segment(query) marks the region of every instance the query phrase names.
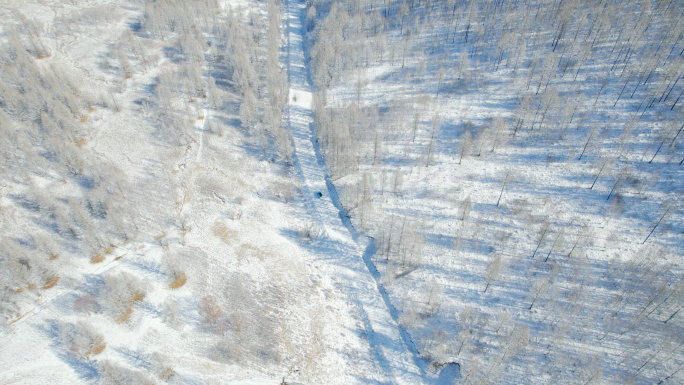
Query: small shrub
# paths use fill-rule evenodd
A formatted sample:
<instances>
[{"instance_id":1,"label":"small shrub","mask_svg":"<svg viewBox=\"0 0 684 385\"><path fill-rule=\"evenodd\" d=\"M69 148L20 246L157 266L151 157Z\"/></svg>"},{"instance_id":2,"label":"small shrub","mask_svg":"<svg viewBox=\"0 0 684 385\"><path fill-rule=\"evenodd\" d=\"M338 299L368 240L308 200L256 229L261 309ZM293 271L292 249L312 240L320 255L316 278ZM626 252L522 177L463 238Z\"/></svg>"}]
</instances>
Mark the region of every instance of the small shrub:
<instances>
[{"instance_id":1,"label":"small shrub","mask_svg":"<svg viewBox=\"0 0 684 385\"><path fill-rule=\"evenodd\" d=\"M128 321L132 312L132 308L134 304L138 302L144 300L145 294L137 290L131 297L128 302L128 305L123 312L119 317L115 318L115 322L120 323L124 323Z\"/></svg>"},{"instance_id":2,"label":"small shrub","mask_svg":"<svg viewBox=\"0 0 684 385\"><path fill-rule=\"evenodd\" d=\"M157 382L146 371L129 368L111 360L105 359L99 362L99 371L101 374L102 383L107 384L153 384Z\"/></svg>"},{"instance_id":3,"label":"small shrub","mask_svg":"<svg viewBox=\"0 0 684 385\"><path fill-rule=\"evenodd\" d=\"M157 377L165 382L170 381L176 374L175 370L168 363L169 359L162 353L158 351L151 353L150 366L145 368L147 373L154 373Z\"/></svg>"},{"instance_id":4,"label":"small shrub","mask_svg":"<svg viewBox=\"0 0 684 385\"><path fill-rule=\"evenodd\" d=\"M164 303L162 313L162 317L164 322L168 324L172 327L176 329L181 329L185 324L182 318L183 311L181 307L175 299L171 298L167 298Z\"/></svg>"},{"instance_id":5,"label":"small shrub","mask_svg":"<svg viewBox=\"0 0 684 385\"><path fill-rule=\"evenodd\" d=\"M74 307L75 311L80 312L85 312L90 313L97 312L98 308L96 297L91 293L89 293L79 298L74 301Z\"/></svg>"},{"instance_id":6,"label":"small shrub","mask_svg":"<svg viewBox=\"0 0 684 385\"><path fill-rule=\"evenodd\" d=\"M167 366L162 371L159 376L162 380L168 381L169 380L175 376L175 372L172 368Z\"/></svg>"},{"instance_id":7,"label":"small shrub","mask_svg":"<svg viewBox=\"0 0 684 385\"><path fill-rule=\"evenodd\" d=\"M169 286L172 289L177 289L185 285L187 278L184 272L178 272L174 274L174 279Z\"/></svg>"},{"instance_id":8,"label":"small shrub","mask_svg":"<svg viewBox=\"0 0 684 385\"><path fill-rule=\"evenodd\" d=\"M398 321L399 325L406 329L411 329L417 326L421 322L422 318L417 310L413 306L409 309L404 310L400 316L399 315Z\"/></svg>"},{"instance_id":9,"label":"small shrub","mask_svg":"<svg viewBox=\"0 0 684 385\"><path fill-rule=\"evenodd\" d=\"M308 222L302 226L299 230L299 235L301 239L305 242L309 242L320 237L321 236L321 232L314 222Z\"/></svg>"},{"instance_id":10,"label":"small shrub","mask_svg":"<svg viewBox=\"0 0 684 385\"><path fill-rule=\"evenodd\" d=\"M74 356L82 360L89 360L93 356L101 354L106 347L106 343L102 334L98 332L89 322L81 321L77 324L63 324L59 326L62 338L69 352Z\"/></svg>"},{"instance_id":11,"label":"small shrub","mask_svg":"<svg viewBox=\"0 0 684 385\"><path fill-rule=\"evenodd\" d=\"M108 307L116 322L121 323L129 321L135 304L141 301L145 298L145 290L143 287L143 283L139 278L129 273L123 272L117 275L112 275L105 277L106 289L104 290L105 296L103 304Z\"/></svg>"},{"instance_id":12,"label":"small shrub","mask_svg":"<svg viewBox=\"0 0 684 385\"><path fill-rule=\"evenodd\" d=\"M449 360L449 348L447 344L449 340L448 335L444 330L440 329L431 332L427 338L421 354L424 358L430 362L433 367L438 368L442 367Z\"/></svg>"},{"instance_id":13,"label":"small shrub","mask_svg":"<svg viewBox=\"0 0 684 385\"><path fill-rule=\"evenodd\" d=\"M166 238L167 235L166 232L162 232L161 234L155 236L155 241L163 248L167 248L168 244L168 242Z\"/></svg>"},{"instance_id":14,"label":"small shrub","mask_svg":"<svg viewBox=\"0 0 684 385\"><path fill-rule=\"evenodd\" d=\"M236 254L239 264L245 259L251 258L254 259L258 259L259 261L263 261L269 256L268 252L258 247L254 246L250 244L242 244L238 250L236 250Z\"/></svg>"},{"instance_id":15,"label":"small shrub","mask_svg":"<svg viewBox=\"0 0 684 385\"><path fill-rule=\"evenodd\" d=\"M115 322L118 323L124 323L128 321L132 312L132 306L131 308L130 306L126 308L123 314L116 318L115 317Z\"/></svg>"},{"instance_id":16,"label":"small shrub","mask_svg":"<svg viewBox=\"0 0 684 385\"><path fill-rule=\"evenodd\" d=\"M139 291L136 291L131 298L131 302L134 303L144 300L145 294Z\"/></svg>"},{"instance_id":17,"label":"small shrub","mask_svg":"<svg viewBox=\"0 0 684 385\"><path fill-rule=\"evenodd\" d=\"M43 290L46 290L51 288L55 286L59 280L59 276L52 276L48 278L46 284L43 286L42 287Z\"/></svg>"},{"instance_id":18,"label":"small shrub","mask_svg":"<svg viewBox=\"0 0 684 385\"><path fill-rule=\"evenodd\" d=\"M200 302L200 311L204 324L214 331L217 332L224 329L225 323L224 319L225 315L223 308L215 297L211 295L206 295Z\"/></svg>"},{"instance_id":19,"label":"small shrub","mask_svg":"<svg viewBox=\"0 0 684 385\"><path fill-rule=\"evenodd\" d=\"M228 229L225 224L220 222L216 222L212 228L213 235L217 237L226 244L228 245L232 244L233 240L237 238L238 232Z\"/></svg>"},{"instance_id":20,"label":"small shrub","mask_svg":"<svg viewBox=\"0 0 684 385\"><path fill-rule=\"evenodd\" d=\"M95 337L95 339L91 342L90 349L86 352L86 356L97 355L101 354L106 347L106 343L104 340L102 335L99 335Z\"/></svg>"}]
</instances>

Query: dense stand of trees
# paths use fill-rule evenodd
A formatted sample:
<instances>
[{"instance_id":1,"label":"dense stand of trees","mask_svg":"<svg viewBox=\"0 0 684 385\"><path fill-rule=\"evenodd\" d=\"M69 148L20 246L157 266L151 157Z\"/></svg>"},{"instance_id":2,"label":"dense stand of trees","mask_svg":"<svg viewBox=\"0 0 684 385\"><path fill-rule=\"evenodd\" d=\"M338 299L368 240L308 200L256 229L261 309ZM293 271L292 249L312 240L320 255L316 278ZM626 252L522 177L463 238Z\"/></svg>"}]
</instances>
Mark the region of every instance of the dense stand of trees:
<instances>
[{"instance_id":1,"label":"dense stand of trees","mask_svg":"<svg viewBox=\"0 0 684 385\"><path fill-rule=\"evenodd\" d=\"M473 270L481 272L483 298L470 299L489 310L489 297L516 309L506 317L466 308L458 320L446 314L431 324L435 313L422 310L415 300L403 302L402 324L409 327L426 357L438 365L454 360L461 362L466 383L495 382L532 374L544 382L598 383L606 376L612 381L643 382L673 381L681 370L681 334L682 327L680 285L682 271L674 258L683 251L668 218L681 217L680 165L684 160L681 143L684 46L684 8L675 1L430 1L346 1L309 0L306 18L307 41L313 81L317 89L314 110L316 132L342 200L356 223L378 241L377 260L388 284L412 275L426 262L420 257L409 263L403 257L426 247L426 237L450 237L451 252L437 263L469 264L461 278L468 279ZM454 201L455 225L449 234L433 234L430 219L429 199L440 191L428 180L446 166L467 178L498 178L489 202L461 191L450 191L441 197ZM467 172L470 167L504 161L516 152L540 154L545 166L577 171L578 189L562 189L553 199L536 192L541 179L511 171L485 176ZM451 324L445 345L424 330L443 327L446 318ZM567 199L589 207L587 212L565 215L561 209ZM577 352L571 347L576 343L598 346L600 353ZM643 217L629 229L616 227L628 217ZM397 296L411 296L412 290L403 285ZM457 278L441 276L441 285ZM426 184L436 191L419 191ZM665 184L661 172L673 180ZM594 191L602 198L593 204ZM535 344L524 347L532 335Z\"/></svg>"}]
</instances>

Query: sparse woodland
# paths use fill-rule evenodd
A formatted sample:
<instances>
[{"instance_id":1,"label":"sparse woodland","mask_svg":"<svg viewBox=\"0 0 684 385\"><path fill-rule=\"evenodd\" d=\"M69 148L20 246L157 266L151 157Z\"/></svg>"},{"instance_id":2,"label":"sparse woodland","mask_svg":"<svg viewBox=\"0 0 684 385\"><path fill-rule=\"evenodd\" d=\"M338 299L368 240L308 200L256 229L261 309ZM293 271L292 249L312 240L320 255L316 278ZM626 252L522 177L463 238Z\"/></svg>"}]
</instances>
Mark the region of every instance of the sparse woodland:
<instances>
[{"instance_id":1,"label":"sparse woodland","mask_svg":"<svg viewBox=\"0 0 684 385\"><path fill-rule=\"evenodd\" d=\"M306 18L308 57L317 94L313 105L316 132L333 181L356 226L375 239L378 251L374 258L395 304L402 309L402 321L425 358L438 367L449 362L460 362L463 383L678 383L684 380L684 330L681 257L684 253L682 203L684 56L684 7L676 1L343 1L309 0Z\"/></svg>"},{"instance_id":2,"label":"sparse woodland","mask_svg":"<svg viewBox=\"0 0 684 385\"><path fill-rule=\"evenodd\" d=\"M174 383L201 382L252 371L278 377L286 374L324 383L335 370L319 371L329 335L351 318L322 311L325 283L307 277L306 253L279 232L282 225L295 233L304 224L292 214L299 183L291 176L292 144L281 118L287 95L287 78L280 61L282 40L281 5L275 2L221 2L214 0L172 0L119 2L2 4L2 35L0 39L0 284L1 378L8 379L5 369L21 365L11 336L41 318L44 326L27 328L40 335L32 361L63 363L67 369L50 373L54 383L97 380L106 383ZM326 286L328 303L344 301ZM26 382L29 371L13 379Z\"/></svg>"}]
</instances>

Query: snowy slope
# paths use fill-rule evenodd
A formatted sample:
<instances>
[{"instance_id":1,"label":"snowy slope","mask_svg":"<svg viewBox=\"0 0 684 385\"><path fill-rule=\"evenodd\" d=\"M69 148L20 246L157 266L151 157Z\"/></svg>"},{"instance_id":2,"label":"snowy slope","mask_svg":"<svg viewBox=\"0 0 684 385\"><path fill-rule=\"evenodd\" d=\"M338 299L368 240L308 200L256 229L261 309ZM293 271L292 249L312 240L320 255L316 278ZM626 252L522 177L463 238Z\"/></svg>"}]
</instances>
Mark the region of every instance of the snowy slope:
<instances>
[{"instance_id":1,"label":"snowy slope","mask_svg":"<svg viewBox=\"0 0 684 385\"><path fill-rule=\"evenodd\" d=\"M379 251L372 258L419 351L433 365L458 361L465 383L659 383L681 383L683 351L682 286L682 143L682 66L681 3L609 1L583 2L436 2L322 1L308 2L307 35L313 81L319 89L314 94L314 118L319 141L339 196L357 228L376 238Z\"/></svg>"},{"instance_id":2,"label":"snowy slope","mask_svg":"<svg viewBox=\"0 0 684 385\"><path fill-rule=\"evenodd\" d=\"M370 260L374 250L374 243L356 232L341 206L317 146L312 124L311 95L311 86L308 80L308 70L305 63L302 20L305 12L305 3L287 0L285 10L287 21L287 59L288 78L290 87L287 112L288 125L292 131L295 153L295 163L307 209L314 224L315 240L312 247L318 258L324 260L325 275L335 278L337 285L348 293L349 299L357 308L363 320L367 338L374 350L377 369L378 381L391 383L410 384L423 383L421 376L425 376L423 360L418 357L412 342L402 332L391 314L393 310Z\"/></svg>"},{"instance_id":3,"label":"snowy slope","mask_svg":"<svg viewBox=\"0 0 684 385\"><path fill-rule=\"evenodd\" d=\"M265 67L264 25L269 14L264 3L224 1L220 3L192 1L177 4L96 1L80 4L57 2L24 2L15 13L10 3L1 7L8 26L17 25L23 52L3 39L3 88L46 100L44 114L38 118L5 108L1 127L3 166L0 196L2 323L0 327L0 383L36 384L115 383L183 383L279 384L285 377L289 383L336 384L379 382L420 383L420 374L361 259L364 249L356 244L337 216L331 200L313 200L310 191L326 191L324 174L294 173L292 167L277 160L270 133L244 123L239 107L246 101L232 74L240 65ZM246 64L230 56L232 47L245 43L239 39L259 39ZM316 217L327 235L312 244L303 230ZM303 168L318 167L307 126L299 126L307 136L309 160ZM266 80L252 68L245 68L251 86L262 87ZM43 74L45 82L35 85L26 80L30 70ZM43 44L50 55L39 55L30 44ZM50 86L52 77L71 82L60 88ZM261 94L256 111L262 115L267 95ZM17 49L23 62L18 65L10 50ZM65 102L81 115L73 116L67 107L57 109ZM57 91L75 89L70 99ZM173 26L185 26L177 29L163 23L175 17ZM40 36L30 37L34 27ZM330 260L343 256L341 264Z\"/></svg>"}]
</instances>

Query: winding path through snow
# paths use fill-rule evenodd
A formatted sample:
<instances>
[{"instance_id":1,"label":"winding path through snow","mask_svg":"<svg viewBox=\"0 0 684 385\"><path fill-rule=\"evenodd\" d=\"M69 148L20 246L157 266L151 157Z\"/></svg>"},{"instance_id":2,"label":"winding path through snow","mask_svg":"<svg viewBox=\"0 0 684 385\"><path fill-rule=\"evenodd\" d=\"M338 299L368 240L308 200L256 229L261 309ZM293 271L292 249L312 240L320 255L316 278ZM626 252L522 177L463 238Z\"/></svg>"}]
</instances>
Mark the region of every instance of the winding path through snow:
<instances>
[{"instance_id":1,"label":"winding path through snow","mask_svg":"<svg viewBox=\"0 0 684 385\"><path fill-rule=\"evenodd\" d=\"M297 0L286 0L284 9L287 31L286 61L289 89L287 112L287 123L292 133L295 152L295 164L308 213L321 235L314 245L317 257L325 260L326 272L337 279L342 289L346 291L358 311L377 364L381 371L382 382L396 384L421 384L426 382L425 363L419 356L409 336L396 322L398 313L391 304L388 296L380 282L380 277L371 260L376 251L373 240L359 234L353 227L339 201L334 187L331 182L314 134L311 104L312 96L304 50L302 19L306 10L305 3Z\"/></svg>"}]
</instances>

